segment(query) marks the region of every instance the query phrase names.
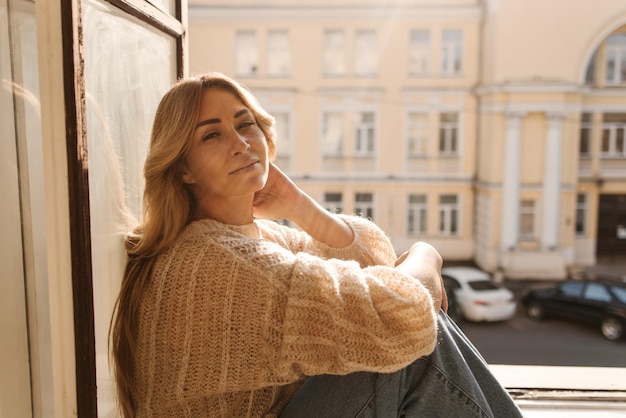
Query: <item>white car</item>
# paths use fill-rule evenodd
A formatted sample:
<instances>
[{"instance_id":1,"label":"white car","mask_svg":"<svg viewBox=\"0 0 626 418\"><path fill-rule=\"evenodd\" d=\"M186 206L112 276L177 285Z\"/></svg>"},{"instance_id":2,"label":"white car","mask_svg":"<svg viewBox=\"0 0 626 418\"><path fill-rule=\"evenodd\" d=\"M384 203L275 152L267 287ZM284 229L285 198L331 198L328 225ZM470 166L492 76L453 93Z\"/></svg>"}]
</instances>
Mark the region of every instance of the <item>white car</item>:
<instances>
[{"instance_id":1,"label":"white car","mask_svg":"<svg viewBox=\"0 0 626 418\"><path fill-rule=\"evenodd\" d=\"M506 321L515 315L517 302L512 291L493 282L490 274L472 267L447 267L442 269L442 274L449 301L449 314L454 320L466 319L472 321Z\"/></svg>"}]
</instances>

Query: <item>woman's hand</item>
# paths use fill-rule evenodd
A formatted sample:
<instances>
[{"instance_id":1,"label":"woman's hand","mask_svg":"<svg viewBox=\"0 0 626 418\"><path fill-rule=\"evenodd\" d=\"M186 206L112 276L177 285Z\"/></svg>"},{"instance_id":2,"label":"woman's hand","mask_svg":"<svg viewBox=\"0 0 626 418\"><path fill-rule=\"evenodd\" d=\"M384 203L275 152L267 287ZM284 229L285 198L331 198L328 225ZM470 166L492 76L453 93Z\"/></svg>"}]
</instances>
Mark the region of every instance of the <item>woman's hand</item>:
<instances>
[{"instance_id":1,"label":"woman's hand","mask_svg":"<svg viewBox=\"0 0 626 418\"><path fill-rule=\"evenodd\" d=\"M277 167L270 163L267 181L265 187L256 193L253 202L254 217L274 220L286 219L294 223L315 239L333 248L341 248L350 244L354 238L352 230L343 220L331 214L303 191Z\"/></svg>"},{"instance_id":2,"label":"woman's hand","mask_svg":"<svg viewBox=\"0 0 626 418\"><path fill-rule=\"evenodd\" d=\"M433 305L437 313L440 309L447 313L448 305L447 296L441 275L442 259L436 249L429 244L422 242L417 242L411 246L411 248L400 256L396 261L396 269L408 274L420 281L430 291L433 301Z\"/></svg>"},{"instance_id":3,"label":"woman's hand","mask_svg":"<svg viewBox=\"0 0 626 418\"><path fill-rule=\"evenodd\" d=\"M303 192L277 167L272 163L270 163L267 181L263 189L255 193L253 205L254 216L258 218L275 220L284 219L290 219L290 212L296 206L303 197Z\"/></svg>"}]
</instances>

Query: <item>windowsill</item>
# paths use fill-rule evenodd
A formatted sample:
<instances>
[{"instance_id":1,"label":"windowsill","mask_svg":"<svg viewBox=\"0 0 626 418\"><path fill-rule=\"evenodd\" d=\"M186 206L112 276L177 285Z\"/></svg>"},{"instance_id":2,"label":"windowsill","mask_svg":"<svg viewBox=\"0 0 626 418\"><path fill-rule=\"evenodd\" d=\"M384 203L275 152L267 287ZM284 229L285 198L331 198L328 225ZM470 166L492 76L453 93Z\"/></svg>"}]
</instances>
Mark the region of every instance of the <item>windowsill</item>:
<instances>
[{"instance_id":1,"label":"windowsill","mask_svg":"<svg viewBox=\"0 0 626 418\"><path fill-rule=\"evenodd\" d=\"M537 366L509 365L490 365L490 369L498 380L509 392L522 411L526 418L557 418L596 417L612 418L623 417L626 410L626 368L587 367Z\"/></svg>"}]
</instances>

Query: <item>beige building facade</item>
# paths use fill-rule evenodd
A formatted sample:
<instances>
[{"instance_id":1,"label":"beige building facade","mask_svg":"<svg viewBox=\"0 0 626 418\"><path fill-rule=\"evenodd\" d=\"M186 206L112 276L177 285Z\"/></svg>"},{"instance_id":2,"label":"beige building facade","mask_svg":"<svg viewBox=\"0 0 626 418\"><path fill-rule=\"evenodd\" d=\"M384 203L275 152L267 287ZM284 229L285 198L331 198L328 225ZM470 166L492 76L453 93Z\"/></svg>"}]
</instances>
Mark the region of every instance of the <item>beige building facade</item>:
<instances>
[{"instance_id":1,"label":"beige building facade","mask_svg":"<svg viewBox=\"0 0 626 418\"><path fill-rule=\"evenodd\" d=\"M518 2L500 0L400 1L268 1L264 2L191 0L189 12L190 73L220 71L233 76L253 91L266 109L276 117L280 138L277 162L299 185L330 210L369 216L388 233L399 254L417 240L430 241L448 261L473 261L481 268L513 278L564 278L571 269L621 258L626 250L626 187L626 5L620 0L572 3L565 0Z\"/></svg>"}]
</instances>

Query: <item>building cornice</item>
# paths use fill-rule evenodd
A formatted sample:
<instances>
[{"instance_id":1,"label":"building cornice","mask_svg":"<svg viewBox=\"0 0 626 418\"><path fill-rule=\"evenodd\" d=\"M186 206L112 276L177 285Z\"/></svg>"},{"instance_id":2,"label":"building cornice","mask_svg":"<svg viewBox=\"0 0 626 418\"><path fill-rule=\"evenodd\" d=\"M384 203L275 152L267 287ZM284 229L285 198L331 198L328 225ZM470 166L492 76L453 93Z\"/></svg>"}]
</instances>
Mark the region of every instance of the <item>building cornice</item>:
<instances>
[{"instance_id":1,"label":"building cornice","mask_svg":"<svg viewBox=\"0 0 626 418\"><path fill-rule=\"evenodd\" d=\"M190 22L199 21L257 19L329 19L340 20L360 18L380 19L382 18L431 20L433 19L482 20L483 8L481 4L469 5L411 6L379 7L364 5L350 7L346 6L305 5L301 6L288 6L268 5L264 6L248 5L199 5L189 4L188 17Z\"/></svg>"},{"instance_id":2,"label":"building cornice","mask_svg":"<svg viewBox=\"0 0 626 418\"><path fill-rule=\"evenodd\" d=\"M586 86L576 83L572 83L559 81L553 82L545 81L547 82L517 82L513 83L509 82L481 86L477 86L473 91L479 96L505 93L509 94L513 93L530 94L562 93L571 94L585 94L587 90Z\"/></svg>"}]
</instances>

